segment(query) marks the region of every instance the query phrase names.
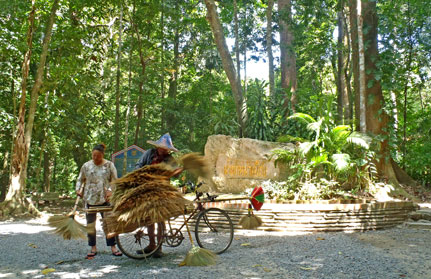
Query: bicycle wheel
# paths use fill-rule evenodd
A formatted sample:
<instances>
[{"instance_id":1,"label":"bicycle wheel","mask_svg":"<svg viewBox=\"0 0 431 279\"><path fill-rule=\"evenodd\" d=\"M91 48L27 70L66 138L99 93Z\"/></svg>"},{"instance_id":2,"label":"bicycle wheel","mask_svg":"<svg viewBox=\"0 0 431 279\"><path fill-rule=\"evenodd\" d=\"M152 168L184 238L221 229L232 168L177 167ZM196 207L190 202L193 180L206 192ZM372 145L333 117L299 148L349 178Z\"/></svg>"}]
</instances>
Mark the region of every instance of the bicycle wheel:
<instances>
[{"instance_id":1,"label":"bicycle wheel","mask_svg":"<svg viewBox=\"0 0 431 279\"><path fill-rule=\"evenodd\" d=\"M156 245L156 249L149 252L144 251L144 248L148 246L150 242L150 238L148 230L148 227L141 227L132 232L128 233L124 233L116 236L116 242L118 246L122 253L131 258L136 259L142 259L146 258L150 256L158 249L159 249L163 242L164 232L165 227L163 223L155 223L154 226L154 234ZM157 236L160 235L160 237Z\"/></svg>"},{"instance_id":2,"label":"bicycle wheel","mask_svg":"<svg viewBox=\"0 0 431 279\"><path fill-rule=\"evenodd\" d=\"M217 254L220 254L224 252L228 249L232 242L234 233L233 229L233 225L231 220L228 214L224 211L218 208L210 208L204 210L200 212L196 220L195 229L195 234L196 240L199 246L203 248L207 249Z\"/></svg>"}]
</instances>

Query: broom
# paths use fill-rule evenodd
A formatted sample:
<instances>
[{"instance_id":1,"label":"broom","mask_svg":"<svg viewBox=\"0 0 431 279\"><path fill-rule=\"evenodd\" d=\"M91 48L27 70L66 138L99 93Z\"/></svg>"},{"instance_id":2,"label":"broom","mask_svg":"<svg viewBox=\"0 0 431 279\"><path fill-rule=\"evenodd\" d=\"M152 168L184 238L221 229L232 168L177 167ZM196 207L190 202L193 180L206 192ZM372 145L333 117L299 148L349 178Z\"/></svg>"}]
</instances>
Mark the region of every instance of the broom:
<instances>
[{"instance_id":1,"label":"broom","mask_svg":"<svg viewBox=\"0 0 431 279\"><path fill-rule=\"evenodd\" d=\"M240 219L239 224L244 229L254 229L262 225L262 221L260 217L254 215L253 212L253 208L257 210L260 210L264 202L264 192L262 188L263 187L255 187L252 192L250 199L251 204L248 205L248 214Z\"/></svg>"},{"instance_id":2,"label":"broom","mask_svg":"<svg viewBox=\"0 0 431 279\"><path fill-rule=\"evenodd\" d=\"M75 203L73 210L69 214L61 216L52 216L48 218L48 225L54 228L54 233L59 235L63 237L63 239L67 240L74 239L86 239L87 233L95 231L95 224L87 226L81 224L74 219L76 214L75 215L80 198L80 196L78 196Z\"/></svg>"},{"instance_id":3,"label":"broom","mask_svg":"<svg viewBox=\"0 0 431 279\"><path fill-rule=\"evenodd\" d=\"M189 229L187 219L186 221L185 215L183 215L185 223L189 237L192 246L191 250L187 253L186 258L178 265L183 266L204 266L213 265L215 264L217 259L217 255L212 252L212 251L202 248L195 246Z\"/></svg>"},{"instance_id":4,"label":"broom","mask_svg":"<svg viewBox=\"0 0 431 279\"><path fill-rule=\"evenodd\" d=\"M181 156L179 159L180 164L183 165L184 170L187 170L196 176L206 178L206 179L210 178L210 173L208 163L203 156L198 153L191 153Z\"/></svg>"},{"instance_id":5,"label":"broom","mask_svg":"<svg viewBox=\"0 0 431 279\"><path fill-rule=\"evenodd\" d=\"M253 212L251 205L249 205L248 210L248 214L240 219L239 224L244 229L254 229L262 225L262 221L260 217L254 215Z\"/></svg>"}]
</instances>

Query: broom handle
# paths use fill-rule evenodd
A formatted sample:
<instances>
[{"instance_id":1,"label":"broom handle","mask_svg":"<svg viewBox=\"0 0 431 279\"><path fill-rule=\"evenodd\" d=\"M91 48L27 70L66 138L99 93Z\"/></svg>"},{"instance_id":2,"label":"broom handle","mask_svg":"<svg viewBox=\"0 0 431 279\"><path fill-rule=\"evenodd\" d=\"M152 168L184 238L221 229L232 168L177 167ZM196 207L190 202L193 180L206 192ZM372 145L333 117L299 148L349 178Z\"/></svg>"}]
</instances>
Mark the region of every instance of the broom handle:
<instances>
[{"instance_id":1,"label":"broom handle","mask_svg":"<svg viewBox=\"0 0 431 279\"><path fill-rule=\"evenodd\" d=\"M185 215L183 215L185 224L186 226L190 241L193 247L194 247L194 243L189 229L187 220L186 219Z\"/></svg>"},{"instance_id":2,"label":"broom handle","mask_svg":"<svg viewBox=\"0 0 431 279\"><path fill-rule=\"evenodd\" d=\"M80 196L78 195L76 200L72 211L71 214L72 215L76 212L78 204L80 200ZM84 185L83 185L78 192L81 192L83 194L82 192L84 188Z\"/></svg>"}]
</instances>

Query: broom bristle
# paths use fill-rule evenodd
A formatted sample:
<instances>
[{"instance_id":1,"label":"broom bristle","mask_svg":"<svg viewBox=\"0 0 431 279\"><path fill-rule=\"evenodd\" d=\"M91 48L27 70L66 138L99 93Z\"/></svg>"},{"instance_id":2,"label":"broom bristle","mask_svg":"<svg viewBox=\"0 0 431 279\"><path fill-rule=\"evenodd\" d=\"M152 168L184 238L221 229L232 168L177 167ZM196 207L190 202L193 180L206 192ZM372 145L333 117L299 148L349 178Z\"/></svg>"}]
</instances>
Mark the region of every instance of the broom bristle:
<instances>
[{"instance_id":1,"label":"broom bristle","mask_svg":"<svg viewBox=\"0 0 431 279\"><path fill-rule=\"evenodd\" d=\"M68 216L51 216L48 220L48 225L54 228L53 232L58 235L62 236L64 240L77 239L86 239L88 231L94 228L89 228L81 224L75 220L73 214Z\"/></svg>"},{"instance_id":2,"label":"broom bristle","mask_svg":"<svg viewBox=\"0 0 431 279\"><path fill-rule=\"evenodd\" d=\"M183 165L184 169L189 171L195 175L198 176L205 178L209 178L210 176L209 166L207 161L203 156L198 153L190 153L184 155L180 157L179 162Z\"/></svg>"},{"instance_id":3,"label":"broom bristle","mask_svg":"<svg viewBox=\"0 0 431 279\"><path fill-rule=\"evenodd\" d=\"M212 265L216 264L217 259L217 255L211 251L206 249L195 246L188 252L185 258L181 264L180 262L180 266L205 266Z\"/></svg>"},{"instance_id":4,"label":"broom bristle","mask_svg":"<svg viewBox=\"0 0 431 279\"><path fill-rule=\"evenodd\" d=\"M261 218L252 214L253 215L248 215L244 216L240 219L239 223L243 229L254 229L262 225L262 221Z\"/></svg>"}]
</instances>

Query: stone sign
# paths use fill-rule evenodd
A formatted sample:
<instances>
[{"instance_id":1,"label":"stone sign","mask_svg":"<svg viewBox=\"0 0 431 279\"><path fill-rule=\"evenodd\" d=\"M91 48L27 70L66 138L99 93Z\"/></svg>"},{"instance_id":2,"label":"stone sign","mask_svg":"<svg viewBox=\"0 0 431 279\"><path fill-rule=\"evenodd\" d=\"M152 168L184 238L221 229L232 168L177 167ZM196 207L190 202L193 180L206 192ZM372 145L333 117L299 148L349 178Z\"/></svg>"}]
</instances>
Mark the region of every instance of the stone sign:
<instances>
[{"instance_id":1,"label":"stone sign","mask_svg":"<svg viewBox=\"0 0 431 279\"><path fill-rule=\"evenodd\" d=\"M132 145L127 148L127 160L126 173L133 171L136 163L145 151L145 150L135 145ZM118 177L124 176L123 175L123 169L125 150L122 150L115 153L111 155L111 160L114 164L117 170Z\"/></svg>"},{"instance_id":2,"label":"stone sign","mask_svg":"<svg viewBox=\"0 0 431 279\"><path fill-rule=\"evenodd\" d=\"M258 185L263 181L268 179L277 180L283 180L286 176L286 167L281 164L274 165L274 160L272 151L276 149L294 149L294 144L287 144L263 141L245 138L240 139L222 135L209 136L205 148L205 158L209 161L212 171L213 169L212 178L218 191L228 193L238 193Z\"/></svg>"}]
</instances>

